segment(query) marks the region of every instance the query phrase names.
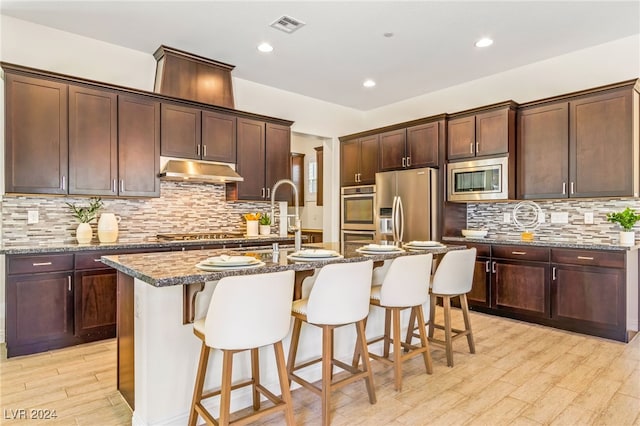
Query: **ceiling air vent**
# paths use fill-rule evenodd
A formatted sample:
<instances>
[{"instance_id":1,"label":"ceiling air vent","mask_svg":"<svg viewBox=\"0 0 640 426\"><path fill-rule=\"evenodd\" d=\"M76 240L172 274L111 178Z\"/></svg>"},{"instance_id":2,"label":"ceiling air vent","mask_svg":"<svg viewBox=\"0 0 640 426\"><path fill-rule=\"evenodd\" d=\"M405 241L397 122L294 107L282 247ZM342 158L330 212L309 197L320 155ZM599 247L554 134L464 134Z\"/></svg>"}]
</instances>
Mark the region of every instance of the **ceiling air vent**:
<instances>
[{"instance_id":1,"label":"ceiling air vent","mask_svg":"<svg viewBox=\"0 0 640 426\"><path fill-rule=\"evenodd\" d=\"M289 34L292 33L305 25L305 23L289 16L284 15L277 19L269 25L274 28L282 31Z\"/></svg>"}]
</instances>

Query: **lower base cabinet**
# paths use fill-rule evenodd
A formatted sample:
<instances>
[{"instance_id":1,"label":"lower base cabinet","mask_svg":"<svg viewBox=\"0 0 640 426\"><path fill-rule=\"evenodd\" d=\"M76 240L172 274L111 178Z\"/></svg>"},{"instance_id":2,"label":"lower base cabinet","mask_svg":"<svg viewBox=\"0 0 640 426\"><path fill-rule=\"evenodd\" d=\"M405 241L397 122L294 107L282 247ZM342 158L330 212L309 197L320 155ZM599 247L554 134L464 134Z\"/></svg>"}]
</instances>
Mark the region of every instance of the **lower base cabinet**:
<instances>
[{"instance_id":1,"label":"lower base cabinet","mask_svg":"<svg viewBox=\"0 0 640 426\"><path fill-rule=\"evenodd\" d=\"M623 341L627 341L626 318L626 252L596 250L562 249L543 247L478 244L465 244L469 247L476 247L478 251L472 289L468 296L470 308L478 311L546 325L567 330Z\"/></svg>"},{"instance_id":2,"label":"lower base cabinet","mask_svg":"<svg viewBox=\"0 0 640 426\"><path fill-rule=\"evenodd\" d=\"M74 335L78 337L95 337L105 338L116 337L116 271L110 268L99 270L75 272L74 307Z\"/></svg>"}]
</instances>

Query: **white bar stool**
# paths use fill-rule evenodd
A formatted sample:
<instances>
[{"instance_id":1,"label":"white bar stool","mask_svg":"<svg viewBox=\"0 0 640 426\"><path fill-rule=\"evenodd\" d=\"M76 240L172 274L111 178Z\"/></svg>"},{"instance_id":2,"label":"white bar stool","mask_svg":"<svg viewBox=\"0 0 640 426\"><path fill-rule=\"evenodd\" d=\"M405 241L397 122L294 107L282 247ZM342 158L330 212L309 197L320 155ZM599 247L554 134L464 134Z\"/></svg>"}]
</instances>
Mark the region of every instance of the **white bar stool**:
<instances>
[{"instance_id":1,"label":"white bar stool","mask_svg":"<svg viewBox=\"0 0 640 426\"><path fill-rule=\"evenodd\" d=\"M195 426L199 415L209 424L226 425L237 422L243 424L278 411L283 411L288 425L295 425L282 343L282 339L289 333L294 282L294 270L273 273L225 277L218 282L212 297L206 317L194 322L194 334L203 341L195 384L188 426ZM260 384L258 347L273 345L282 395L278 397ZM248 385L252 386L254 412L230 423L230 407L231 391ZM223 356L221 389L203 392L207 366L211 348L221 349ZM232 384L233 354L251 349L251 378L241 383ZM202 404L203 400L220 394L220 412L218 422ZM275 404L268 408L260 410L260 393Z\"/></svg>"},{"instance_id":2,"label":"white bar stool","mask_svg":"<svg viewBox=\"0 0 640 426\"><path fill-rule=\"evenodd\" d=\"M289 378L322 397L322 425L330 425L330 399L331 391L359 379L364 379L368 393L370 403L375 404L376 400L372 373L368 356L363 356L363 366L362 370L333 358L333 329L355 322L357 334L356 348L366 348L365 321L369 311L369 300L371 288L372 260L363 262L332 264L321 267L308 298L294 301L292 311L294 323L287 367ZM295 363L302 322L306 322L322 329L322 357L297 365ZM321 389L294 373L295 371L322 361L322 382ZM348 371L351 375L333 383L333 365Z\"/></svg>"},{"instance_id":3,"label":"white bar stool","mask_svg":"<svg viewBox=\"0 0 640 426\"><path fill-rule=\"evenodd\" d=\"M470 292L472 287L476 255L476 248L450 251L445 254L439 264L431 281L431 288L429 330L429 341L445 347L448 367L453 367L453 341L466 335L470 353L475 353L475 347L469 315L469 311L466 293ZM451 323L451 298L459 297L465 326L465 330L453 329ZM444 325L435 323L436 301L441 298L444 311ZM435 328L444 330L445 334L444 340L433 338ZM409 324L415 324L412 317ZM407 340L411 339L408 332Z\"/></svg>"},{"instance_id":4,"label":"white bar stool","mask_svg":"<svg viewBox=\"0 0 640 426\"><path fill-rule=\"evenodd\" d=\"M376 285L372 288L370 301L371 305L385 308L385 328L383 336L370 340L368 344L384 340L384 351L382 356L369 352L369 356L377 360L385 362L394 366L395 390L400 392L402 388L402 362L421 354L424 359L427 374L433 374L432 361L424 323L424 315L422 306L429 298L429 280L433 256L429 254L398 257L394 259L390 265L381 285ZM420 346L413 345L408 342L402 342L401 335L401 323L400 312L405 309L411 309L412 317L417 317L420 342ZM389 346L393 341L393 358L389 358ZM403 353L402 347L407 353Z\"/></svg>"}]
</instances>

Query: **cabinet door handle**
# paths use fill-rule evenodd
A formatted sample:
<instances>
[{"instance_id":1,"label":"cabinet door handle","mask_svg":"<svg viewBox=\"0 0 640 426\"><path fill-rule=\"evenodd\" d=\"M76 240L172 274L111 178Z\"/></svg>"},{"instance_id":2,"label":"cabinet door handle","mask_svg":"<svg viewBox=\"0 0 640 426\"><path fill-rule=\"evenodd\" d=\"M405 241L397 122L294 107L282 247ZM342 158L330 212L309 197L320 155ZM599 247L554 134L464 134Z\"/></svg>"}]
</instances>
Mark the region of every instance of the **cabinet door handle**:
<instances>
[{"instance_id":1,"label":"cabinet door handle","mask_svg":"<svg viewBox=\"0 0 640 426\"><path fill-rule=\"evenodd\" d=\"M403 168L406 167L406 157L403 157L402 160L402 166Z\"/></svg>"},{"instance_id":2,"label":"cabinet door handle","mask_svg":"<svg viewBox=\"0 0 640 426\"><path fill-rule=\"evenodd\" d=\"M582 260L594 260L594 258L593 257L583 256L577 256L577 259Z\"/></svg>"},{"instance_id":3,"label":"cabinet door handle","mask_svg":"<svg viewBox=\"0 0 640 426\"><path fill-rule=\"evenodd\" d=\"M528 252L518 251L512 251L511 254L516 255L526 255L527 253Z\"/></svg>"},{"instance_id":4,"label":"cabinet door handle","mask_svg":"<svg viewBox=\"0 0 640 426\"><path fill-rule=\"evenodd\" d=\"M197 156L200 156L200 145L196 145L196 152Z\"/></svg>"},{"instance_id":5,"label":"cabinet door handle","mask_svg":"<svg viewBox=\"0 0 640 426\"><path fill-rule=\"evenodd\" d=\"M36 266L47 266L52 265L52 262L40 262L38 263L34 263L31 265Z\"/></svg>"},{"instance_id":6,"label":"cabinet door handle","mask_svg":"<svg viewBox=\"0 0 640 426\"><path fill-rule=\"evenodd\" d=\"M552 280L555 281L556 279L556 267L553 267L552 270Z\"/></svg>"},{"instance_id":7,"label":"cabinet door handle","mask_svg":"<svg viewBox=\"0 0 640 426\"><path fill-rule=\"evenodd\" d=\"M68 291L70 292L72 291L71 284L72 286L71 281L71 277L69 274L68 279Z\"/></svg>"},{"instance_id":8,"label":"cabinet door handle","mask_svg":"<svg viewBox=\"0 0 640 426\"><path fill-rule=\"evenodd\" d=\"M123 178L121 181L120 179L120 191L122 194L125 190L125 186Z\"/></svg>"},{"instance_id":9,"label":"cabinet door handle","mask_svg":"<svg viewBox=\"0 0 640 426\"><path fill-rule=\"evenodd\" d=\"M490 261L486 261L485 264L485 272L490 272Z\"/></svg>"},{"instance_id":10,"label":"cabinet door handle","mask_svg":"<svg viewBox=\"0 0 640 426\"><path fill-rule=\"evenodd\" d=\"M497 274L496 263L494 260L492 263L491 272L495 274L496 272Z\"/></svg>"},{"instance_id":11,"label":"cabinet door handle","mask_svg":"<svg viewBox=\"0 0 640 426\"><path fill-rule=\"evenodd\" d=\"M472 141L470 144L470 154L473 154L474 152L474 144Z\"/></svg>"},{"instance_id":12,"label":"cabinet door handle","mask_svg":"<svg viewBox=\"0 0 640 426\"><path fill-rule=\"evenodd\" d=\"M203 156L206 157L207 155L207 151L206 147L207 149L206 145L203 145Z\"/></svg>"},{"instance_id":13,"label":"cabinet door handle","mask_svg":"<svg viewBox=\"0 0 640 426\"><path fill-rule=\"evenodd\" d=\"M270 188L266 188L266 198L269 199L270 197Z\"/></svg>"},{"instance_id":14,"label":"cabinet door handle","mask_svg":"<svg viewBox=\"0 0 640 426\"><path fill-rule=\"evenodd\" d=\"M265 187L261 188L261 197L264 198L265 198L265 188L263 188Z\"/></svg>"},{"instance_id":15,"label":"cabinet door handle","mask_svg":"<svg viewBox=\"0 0 640 426\"><path fill-rule=\"evenodd\" d=\"M570 185L570 194L574 194L574 182L571 182Z\"/></svg>"},{"instance_id":16,"label":"cabinet door handle","mask_svg":"<svg viewBox=\"0 0 640 426\"><path fill-rule=\"evenodd\" d=\"M94 262L101 262L101 258L94 258L94 260L93 258Z\"/></svg>"},{"instance_id":17,"label":"cabinet door handle","mask_svg":"<svg viewBox=\"0 0 640 426\"><path fill-rule=\"evenodd\" d=\"M562 187L562 193L563 195L566 194L566 182L563 182Z\"/></svg>"},{"instance_id":18,"label":"cabinet door handle","mask_svg":"<svg viewBox=\"0 0 640 426\"><path fill-rule=\"evenodd\" d=\"M113 179L112 184L112 192L115 193L117 192L117 186L116 179Z\"/></svg>"},{"instance_id":19,"label":"cabinet door handle","mask_svg":"<svg viewBox=\"0 0 640 426\"><path fill-rule=\"evenodd\" d=\"M479 153L479 143L480 142L476 141L475 146L476 150L476 154Z\"/></svg>"},{"instance_id":20,"label":"cabinet door handle","mask_svg":"<svg viewBox=\"0 0 640 426\"><path fill-rule=\"evenodd\" d=\"M406 157L406 166L409 167L410 167L411 163L410 162L410 157Z\"/></svg>"},{"instance_id":21,"label":"cabinet door handle","mask_svg":"<svg viewBox=\"0 0 640 426\"><path fill-rule=\"evenodd\" d=\"M61 189L64 190L66 189L66 177L64 174L61 178Z\"/></svg>"}]
</instances>

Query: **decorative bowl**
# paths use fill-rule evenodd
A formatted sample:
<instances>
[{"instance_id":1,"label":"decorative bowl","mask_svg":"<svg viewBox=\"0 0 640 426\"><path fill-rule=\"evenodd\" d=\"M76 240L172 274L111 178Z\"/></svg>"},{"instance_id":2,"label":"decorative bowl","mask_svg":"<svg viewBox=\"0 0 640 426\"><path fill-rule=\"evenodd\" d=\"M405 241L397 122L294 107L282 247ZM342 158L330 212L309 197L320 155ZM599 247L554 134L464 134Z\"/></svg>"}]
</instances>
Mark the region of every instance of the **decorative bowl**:
<instances>
[{"instance_id":1,"label":"decorative bowl","mask_svg":"<svg viewBox=\"0 0 640 426\"><path fill-rule=\"evenodd\" d=\"M463 236L471 238L481 238L486 236L488 232L487 230L476 230L464 229L461 231Z\"/></svg>"}]
</instances>

